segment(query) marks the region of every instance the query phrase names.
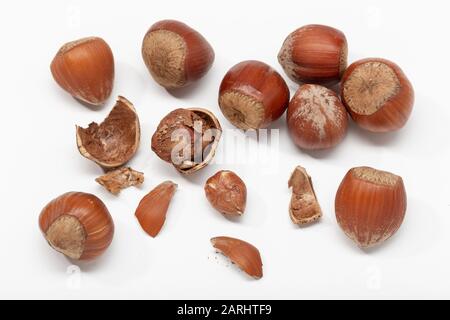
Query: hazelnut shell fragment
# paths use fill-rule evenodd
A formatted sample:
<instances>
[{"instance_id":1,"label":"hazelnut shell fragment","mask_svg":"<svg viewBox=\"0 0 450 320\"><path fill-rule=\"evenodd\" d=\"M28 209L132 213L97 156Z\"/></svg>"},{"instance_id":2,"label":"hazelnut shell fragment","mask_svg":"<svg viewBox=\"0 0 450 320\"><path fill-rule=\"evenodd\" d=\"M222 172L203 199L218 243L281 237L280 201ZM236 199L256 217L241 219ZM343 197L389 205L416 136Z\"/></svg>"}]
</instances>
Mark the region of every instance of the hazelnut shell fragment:
<instances>
[{"instance_id":1,"label":"hazelnut shell fragment","mask_svg":"<svg viewBox=\"0 0 450 320\"><path fill-rule=\"evenodd\" d=\"M260 253L258 249L252 245L244 241L237 239L229 237L217 237L210 240L213 246L213 247L230 259L234 263L242 270L247 274L252 277L256 279L261 279L263 276L263 265Z\"/></svg>"},{"instance_id":2,"label":"hazelnut shell fragment","mask_svg":"<svg viewBox=\"0 0 450 320\"><path fill-rule=\"evenodd\" d=\"M322 217L322 212L315 194L311 178L303 167L298 166L292 174L288 184L292 191L293 192L290 205L289 211L291 219L294 224L303 225L313 223Z\"/></svg>"},{"instance_id":3,"label":"hazelnut shell fragment","mask_svg":"<svg viewBox=\"0 0 450 320\"><path fill-rule=\"evenodd\" d=\"M152 138L152 150L164 161L170 163L181 173L187 175L193 174L207 166L213 159L221 137L222 129L219 122L213 113L205 109L197 108L190 108L188 109L176 109L163 118L157 128Z\"/></svg>"},{"instance_id":4,"label":"hazelnut shell fragment","mask_svg":"<svg viewBox=\"0 0 450 320\"><path fill-rule=\"evenodd\" d=\"M136 211L135 215L144 231L153 238L157 236L162 228L165 222L170 203L177 189L177 185L170 181L166 181L158 186L142 199Z\"/></svg>"},{"instance_id":5,"label":"hazelnut shell fragment","mask_svg":"<svg viewBox=\"0 0 450 320\"><path fill-rule=\"evenodd\" d=\"M128 162L135 154L139 146L140 140L140 123L135 109L131 102L120 96L117 102L109 115L100 125L94 122L90 124L88 128L76 127L76 137L78 149L82 156L96 163L106 170L114 169L122 166Z\"/></svg>"},{"instance_id":6,"label":"hazelnut shell fragment","mask_svg":"<svg viewBox=\"0 0 450 320\"><path fill-rule=\"evenodd\" d=\"M132 186L140 186L144 181L144 174L140 172L134 170L128 167L111 171L97 178L96 181L112 194L117 195L119 194L121 190L128 188Z\"/></svg>"},{"instance_id":7,"label":"hazelnut shell fragment","mask_svg":"<svg viewBox=\"0 0 450 320\"><path fill-rule=\"evenodd\" d=\"M112 241L114 233L114 224L111 216L108 210L102 201L94 195L80 192L69 192L51 201L42 211L39 218L39 224L41 231L52 248L71 259L78 260L90 260L96 258L106 251Z\"/></svg>"}]
</instances>

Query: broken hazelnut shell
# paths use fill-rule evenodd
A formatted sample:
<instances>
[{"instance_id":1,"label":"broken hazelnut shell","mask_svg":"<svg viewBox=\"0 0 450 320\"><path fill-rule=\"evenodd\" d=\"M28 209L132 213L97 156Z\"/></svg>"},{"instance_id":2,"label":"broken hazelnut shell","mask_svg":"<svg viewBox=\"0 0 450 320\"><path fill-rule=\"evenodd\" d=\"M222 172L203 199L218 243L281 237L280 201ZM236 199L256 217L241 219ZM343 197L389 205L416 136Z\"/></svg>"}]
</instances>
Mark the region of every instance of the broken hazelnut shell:
<instances>
[{"instance_id":1,"label":"broken hazelnut shell","mask_svg":"<svg viewBox=\"0 0 450 320\"><path fill-rule=\"evenodd\" d=\"M404 219L407 205L407 198L405 189L402 178L391 173L382 171L367 167L359 167L352 169L347 173L340 186L337 193L335 203L336 216L338 223L347 236L362 248L368 248L382 243L394 235L400 227Z\"/></svg>"},{"instance_id":2,"label":"broken hazelnut shell","mask_svg":"<svg viewBox=\"0 0 450 320\"><path fill-rule=\"evenodd\" d=\"M135 213L135 215L144 231L153 238L157 236L165 223L167 213L172 199L177 189L177 185L171 181L167 181L158 186L142 199Z\"/></svg>"},{"instance_id":3,"label":"broken hazelnut shell","mask_svg":"<svg viewBox=\"0 0 450 320\"><path fill-rule=\"evenodd\" d=\"M299 84L306 83L311 83L327 85L332 85L338 83L347 66L348 47L346 37L342 32L332 27L321 25L307 25L296 30L287 37L278 55L278 60L281 65L290 79Z\"/></svg>"},{"instance_id":4,"label":"broken hazelnut shell","mask_svg":"<svg viewBox=\"0 0 450 320\"><path fill-rule=\"evenodd\" d=\"M260 253L258 249L252 245L244 241L237 239L229 237L217 237L210 240L213 246L213 247L230 259L234 263L242 270L250 276L256 279L261 279L263 276L263 265Z\"/></svg>"},{"instance_id":5,"label":"broken hazelnut shell","mask_svg":"<svg viewBox=\"0 0 450 320\"><path fill-rule=\"evenodd\" d=\"M362 128L372 132L380 133L396 131L402 128L408 120L411 114L414 103L414 90L411 83L399 66L392 62L384 59L370 58L354 62L346 71L342 79L341 88L341 96L343 102L354 121Z\"/></svg>"},{"instance_id":6,"label":"broken hazelnut shell","mask_svg":"<svg viewBox=\"0 0 450 320\"><path fill-rule=\"evenodd\" d=\"M91 123L87 129L76 126L76 138L78 150L82 156L96 163L104 169L109 170L120 167L127 163L135 154L139 146L140 140L140 128L139 119L133 104L123 97L119 97L116 104L104 122L99 125L96 123Z\"/></svg>"},{"instance_id":7,"label":"broken hazelnut shell","mask_svg":"<svg viewBox=\"0 0 450 320\"><path fill-rule=\"evenodd\" d=\"M176 109L163 118L157 128L152 138L152 150L163 160L171 164L181 173L187 175L193 174L207 166L213 159L221 137L222 129L219 122L212 112L205 109L197 108L190 108L188 109Z\"/></svg>"},{"instance_id":8,"label":"broken hazelnut shell","mask_svg":"<svg viewBox=\"0 0 450 320\"><path fill-rule=\"evenodd\" d=\"M63 195L50 202L42 211L39 218L39 224L41 231L52 248L71 259L78 260L91 260L103 254L111 244L114 233L114 224L111 216L108 210L102 201L94 195L80 192L71 192Z\"/></svg>"},{"instance_id":9,"label":"broken hazelnut shell","mask_svg":"<svg viewBox=\"0 0 450 320\"><path fill-rule=\"evenodd\" d=\"M171 20L165 20L156 23L150 28L144 38L142 46L142 55L145 63L149 71L156 82L167 89L174 89L184 87L201 78L208 72L214 61L215 56L213 48L202 35L182 22Z\"/></svg>"},{"instance_id":10,"label":"broken hazelnut shell","mask_svg":"<svg viewBox=\"0 0 450 320\"><path fill-rule=\"evenodd\" d=\"M303 85L298 90L292 99L289 105L287 115L287 121L291 137L297 146L303 149L310 150L315 150L326 149L334 147L342 141L346 135L348 127L348 115L346 110L339 98L333 91L319 85Z\"/></svg>"},{"instance_id":11,"label":"broken hazelnut shell","mask_svg":"<svg viewBox=\"0 0 450 320\"><path fill-rule=\"evenodd\" d=\"M207 199L215 209L225 215L236 216L241 216L245 211L247 195L247 189L245 184L240 177L233 172L229 171L220 171L210 178L207 181L204 188Z\"/></svg>"},{"instance_id":12,"label":"broken hazelnut shell","mask_svg":"<svg viewBox=\"0 0 450 320\"><path fill-rule=\"evenodd\" d=\"M90 37L67 43L58 51L51 64L51 71L54 78L60 87L79 100L92 105L101 105L110 97L113 87L115 69L114 66L114 58L110 47L103 39L95 37Z\"/></svg>"},{"instance_id":13,"label":"broken hazelnut shell","mask_svg":"<svg viewBox=\"0 0 450 320\"><path fill-rule=\"evenodd\" d=\"M315 194L311 178L303 167L298 166L292 174L288 184L290 188L292 188L293 193L291 199L289 211L292 222L298 225L304 225L312 223L316 221L322 217L322 211Z\"/></svg>"},{"instance_id":14,"label":"broken hazelnut shell","mask_svg":"<svg viewBox=\"0 0 450 320\"><path fill-rule=\"evenodd\" d=\"M280 118L288 107L290 95L289 89L283 78L271 66L259 61L244 61L231 68L225 76L221 84L219 94L219 105L224 116L237 128L245 130L266 128L274 121Z\"/></svg>"},{"instance_id":15,"label":"broken hazelnut shell","mask_svg":"<svg viewBox=\"0 0 450 320\"><path fill-rule=\"evenodd\" d=\"M103 186L107 190L111 193L115 195L119 194L121 190L134 186L139 186L143 184L144 180L144 174L140 172L134 170L129 167L124 167L107 173L97 178L96 182Z\"/></svg>"}]
</instances>

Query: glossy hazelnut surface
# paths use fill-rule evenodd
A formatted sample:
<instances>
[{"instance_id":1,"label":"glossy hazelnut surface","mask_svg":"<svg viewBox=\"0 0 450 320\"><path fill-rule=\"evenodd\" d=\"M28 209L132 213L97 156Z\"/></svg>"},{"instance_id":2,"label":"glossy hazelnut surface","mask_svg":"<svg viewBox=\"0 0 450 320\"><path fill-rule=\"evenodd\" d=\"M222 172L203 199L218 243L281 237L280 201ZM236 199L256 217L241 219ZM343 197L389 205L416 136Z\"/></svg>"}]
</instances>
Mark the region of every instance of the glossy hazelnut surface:
<instances>
[{"instance_id":1,"label":"glossy hazelnut surface","mask_svg":"<svg viewBox=\"0 0 450 320\"><path fill-rule=\"evenodd\" d=\"M71 192L63 195L50 202L42 211L39 218L39 226L46 239L52 248L72 259L77 260L90 260L96 258L105 252L110 245L112 241L114 233L114 224L111 216L108 210L102 201L94 195L80 192Z\"/></svg>"},{"instance_id":2,"label":"glossy hazelnut surface","mask_svg":"<svg viewBox=\"0 0 450 320\"><path fill-rule=\"evenodd\" d=\"M51 64L51 71L55 80L61 87L75 98L86 103L93 105L102 105L110 96L113 88L114 76L115 71L113 54L110 47L103 39L95 37L90 37L71 42L64 45L55 56Z\"/></svg>"},{"instance_id":3,"label":"glossy hazelnut surface","mask_svg":"<svg viewBox=\"0 0 450 320\"><path fill-rule=\"evenodd\" d=\"M206 39L199 33L185 24L181 22L173 20L164 20L156 23L150 28L144 38L142 46L142 55L145 63L150 73L156 82L167 89L174 89L184 87L201 78L208 72L214 61L215 55L213 49Z\"/></svg>"},{"instance_id":4,"label":"glossy hazelnut surface","mask_svg":"<svg viewBox=\"0 0 450 320\"><path fill-rule=\"evenodd\" d=\"M394 235L400 227L404 219L407 205L407 198L405 189L402 178L389 172L382 171L367 167L358 167L350 170L342 181L337 193L335 203L336 217L340 226L347 236L351 239L359 246L363 248L373 247L385 241Z\"/></svg>"},{"instance_id":5,"label":"glossy hazelnut surface","mask_svg":"<svg viewBox=\"0 0 450 320\"><path fill-rule=\"evenodd\" d=\"M283 44L278 56L279 62L291 80L299 84L306 83L311 83L327 85L338 83L347 66L348 47L345 35L340 31L332 27L321 25L307 25L296 30L289 35Z\"/></svg>"},{"instance_id":6,"label":"glossy hazelnut surface","mask_svg":"<svg viewBox=\"0 0 450 320\"><path fill-rule=\"evenodd\" d=\"M342 100L354 121L361 127L369 131L381 133L395 131L400 129L405 125L409 118L413 108L414 100L414 91L410 82L399 66L392 62L384 59L372 58L358 61L352 64L346 71L342 79L341 90L341 94Z\"/></svg>"},{"instance_id":7,"label":"glossy hazelnut surface","mask_svg":"<svg viewBox=\"0 0 450 320\"><path fill-rule=\"evenodd\" d=\"M290 93L288 88L284 80L275 70L265 63L257 61L244 61L231 68L225 76L220 86L219 99L219 105L225 117L236 127L244 130L266 128L274 121L280 118L285 111L289 103Z\"/></svg>"}]
</instances>

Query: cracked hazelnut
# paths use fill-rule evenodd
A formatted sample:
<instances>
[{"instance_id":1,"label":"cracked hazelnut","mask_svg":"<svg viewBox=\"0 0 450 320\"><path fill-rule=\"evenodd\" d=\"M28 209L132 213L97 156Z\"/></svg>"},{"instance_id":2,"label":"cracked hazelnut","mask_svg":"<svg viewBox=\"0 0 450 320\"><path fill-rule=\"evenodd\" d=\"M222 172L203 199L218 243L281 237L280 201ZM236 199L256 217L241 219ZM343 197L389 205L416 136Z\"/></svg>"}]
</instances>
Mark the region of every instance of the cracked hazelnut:
<instances>
[{"instance_id":1,"label":"cracked hazelnut","mask_svg":"<svg viewBox=\"0 0 450 320\"><path fill-rule=\"evenodd\" d=\"M149 71L156 82L167 89L174 89L184 87L201 78L208 72L214 61L214 52L211 46L202 35L185 24L181 22L172 20L165 20L156 23L150 29L145 36L142 47L142 56Z\"/></svg>"},{"instance_id":2,"label":"cracked hazelnut","mask_svg":"<svg viewBox=\"0 0 450 320\"><path fill-rule=\"evenodd\" d=\"M96 123L91 123L88 128L76 127L76 137L78 149L82 156L96 163L106 170L114 169L122 166L128 162L135 154L139 146L140 140L140 127L139 120L134 107L129 101L122 97L119 97L117 103L103 123L99 125Z\"/></svg>"},{"instance_id":3,"label":"cracked hazelnut","mask_svg":"<svg viewBox=\"0 0 450 320\"><path fill-rule=\"evenodd\" d=\"M313 83L327 85L338 83L347 66L348 47L345 35L340 31L332 27L321 25L307 25L296 30L289 35L283 44L278 57L279 62L291 80L299 84L306 83Z\"/></svg>"},{"instance_id":4,"label":"cracked hazelnut","mask_svg":"<svg viewBox=\"0 0 450 320\"><path fill-rule=\"evenodd\" d=\"M205 193L208 200L215 209L225 215L235 216L239 216L244 213L246 205L247 191L246 186L242 179L233 172L229 171L220 171L206 181L205 189Z\"/></svg>"},{"instance_id":5,"label":"cracked hazelnut","mask_svg":"<svg viewBox=\"0 0 450 320\"><path fill-rule=\"evenodd\" d=\"M114 226L112 218L103 202L95 196L90 194L77 192L71 192L63 195L50 202L42 211L39 218L39 226L46 239L52 248L71 259L78 260L91 260L101 255L110 245L112 241L114 232Z\"/></svg>"},{"instance_id":6,"label":"cracked hazelnut","mask_svg":"<svg viewBox=\"0 0 450 320\"><path fill-rule=\"evenodd\" d=\"M342 79L341 90L342 100L354 121L361 127L369 131L376 132L389 132L401 129L407 122L411 114L414 102L414 91L410 82L399 66L392 62L384 59L379 59L371 58L358 61L352 64L346 71Z\"/></svg>"},{"instance_id":7,"label":"cracked hazelnut","mask_svg":"<svg viewBox=\"0 0 450 320\"><path fill-rule=\"evenodd\" d=\"M322 212L320 206L316 197L311 178L303 167L298 166L292 174L288 184L293 193L292 196L289 210L291 219L294 224L303 225L309 224L316 221L322 217Z\"/></svg>"},{"instance_id":8,"label":"cracked hazelnut","mask_svg":"<svg viewBox=\"0 0 450 320\"><path fill-rule=\"evenodd\" d=\"M102 105L110 96L113 88L114 76L114 61L113 54L109 46L103 39L95 37L90 37L71 42L64 45L57 53L51 64L51 71L54 78L61 88L65 90L75 98L91 105Z\"/></svg>"},{"instance_id":9,"label":"cracked hazelnut","mask_svg":"<svg viewBox=\"0 0 450 320\"><path fill-rule=\"evenodd\" d=\"M197 108L189 109L176 109L162 119L156 131L152 137L152 150L163 160L173 165L180 173L187 174L191 174L200 170L206 166L212 161L220 139L222 131L221 127L216 117L208 110Z\"/></svg>"},{"instance_id":10,"label":"cracked hazelnut","mask_svg":"<svg viewBox=\"0 0 450 320\"><path fill-rule=\"evenodd\" d=\"M237 128L246 130L266 128L274 121L280 118L284 113L289 104L290 92L283 78L271 67L263 62L255 61L244 61L231 68L225 76L220 86L219 99L219 103L221 110L226 118Z\"/></svg>"},{"instance_id":11,"label":"cracked hazelnut","mask_svg":"<svg viewBox=\"0 0 450 320\"><path fill-rule=\"evenodd\" d=\"M287 115L287 121L291 137L299 148L310 150L325 149L334 147L340 143L344 138L347 132L348 124L348 115L346 110L339 98L333 91L319 85L303 85L298 90L289 105Z\"/></svg>"},{"instance_id":12,"label":"cracked hazelnut","mask_svg":"<svg viewBox=\"0 0 450 320\"><path fill-rule=\"evenodd\" d=\"M402 178L389 172L382 171L367 167L358 167L350 170L342 181L337 193L335 203L336 217L339 224L345 234L362 248L372 247L385 241L394 235L400 227L404 219L407 205L407 200L406 193Z\"/></svg>"}]
</instances>

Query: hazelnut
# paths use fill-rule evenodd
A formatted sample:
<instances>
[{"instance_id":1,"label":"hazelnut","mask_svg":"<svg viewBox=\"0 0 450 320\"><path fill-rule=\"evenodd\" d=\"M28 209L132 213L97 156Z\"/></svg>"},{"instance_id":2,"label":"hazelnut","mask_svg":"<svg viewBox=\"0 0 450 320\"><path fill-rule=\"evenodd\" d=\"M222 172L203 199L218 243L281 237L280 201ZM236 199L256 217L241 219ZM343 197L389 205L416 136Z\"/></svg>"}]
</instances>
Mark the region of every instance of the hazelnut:
<instances>
[{"instance_id":1,"label":"hazelnut","mask_svg":"<svg viewBox=\"0 0 450 320\"><path fill-rule=\"evenodd\" d=\"M210 240L213 246L213 247L226 256L241 269L247 274L252 277L256 279L261 279L263 276L263 266L261 257L260 253L258 249L252 245L244 241L237 239L229 237L217 237Z\"/></svg>"},{"instance_id":2,"label":"hazelnut","mask_svg":"<svg viewBox=\"0 0 450 320\"><path fill-rule=\"evenodd\" d=\"M109 46L103 39L95 37L90 37L67 43L57 53L51 64L51 71L54 78L60 87L79 100L92 105L102 105L110 96L113 88L114 76L114 61L113 54Z\"/></svg>"},{"instance_id":3,"label":"hazelnut","mask_svg":"<svg viewBox=\"0 0 450 320\"><path fill-rule=\"evenodd\" d=\"M126 98L119 97L117 103L103 123L99 125L95 122L90 124L87 128L76 127L76 137L78 149L82 156L96 163L106 170L114 169L122 166L128 162L135 154L139 146L140 140L140 127L139 120L134 107Z\"/></svg>"},{"instance_id":4,"label":"hazelnut","mask_svg":"<svg viewBox=\"0 0 450 320\"><path fill-rule=\"evenodd\" d=\"M303 225L309 224L316 221L322 217L322 212L314 190L311 178L303 167L298 166L292 174L288 184L293 192L289 210L291 219L294 224Z\"/></svg>"},{"instance_id":5,"label":"hazelnut","mask_svg":"<svg viewBox=\"0 0 450 320\"><path fill-rule=\"evenodd\" d=\"M114 226L112 218L103 202L95 196L90 194L77 192L71 192L63 195L50 202L42 211L39 218L39 226L46 239L52 248L71 259L78 260L90 260L96 258L106 251L112 242L114 231Z\"/></svg>"},{"instance_id":6,"label":"hazelnut","mask_svg":"<svg viewBox=\"0 0 450 320\"><path fill-rule=\"evenodd\" d=\"M298 90L289 105L287 115L287 121L290 133L292 138L298 147L309 150L325 149L334 147L342 141L346 134L348 126L348 115L346 110L339 98L333 91L319 85L303 85Z\"/></svg>"},{"instance_id":7,"label":"hazelnut","mask_svg":"<svg viewBox=\"0 0 450 320\"><path fill-rule=\"evenodd\" d=\"M347 236L355 242L362 248L372 247L385 241L395 234L401 225L405 215L407 204L407 200L406 193L402 178L391 173L382 171L367 167L358 167L350 170L345 177L342 182L337 193L335 202L336 216L338 223Z\"/></svg>"},{"instance_id":8,"label":"hazelnut","mask_svg":"<svg viewBox=\"0 0 450 320\"><path fill-rule=\"evenodd\" d=\"M121 168L110 172L97 178L96 181L111 193L115 195L119 194L121 190L128 188L132 186L140 186L144 181L144 174L140 172L134 170L128 167L124 168Z\"/></svg>"},{"instance_id":9,"label":"hazelnut","mask_svg":"<svg viewBox=\"0 0 450 320\"><path fill-rule=\"evenodd\" d=\"M158 186L142 199L136 211L135 215L144 231L153 238L157 236L165 223L167 212L171 201L176 191L177 185L170 181L166 181Z\"/></svg>"},{"instance_id":10,"label":"hazelnut","mask_svg":"<svg viewBox=\"0 0 450 320\"><path fill-rule=\"evenodd\" d=\"M216 117L208 110L197 108L189 109L176 109L162 119L156 131L152 137L152 150L163 160L173 165L181 174L192 174L200 170L206 166L212 161L220 139L222 131L221 127Z\"/></svg>"},{"instance_id":11,"label":"hazelnut","mask_svg":"<svg viewBox=\"0 0 450 320\"><path fill-rule=\"evenodd\" d=\"M156 82L167 89L174 89L184 87L201 78L208 72L212 65L215 57L212 47L202 35L185 24L181 22L172 20L165 20L156 23L150 28L144 38L142 48L142 56L149 71Z\"/></svg>"},{"instance_id":12,"label":"hazelnut","mask_svg":"<svg viewBox=\"0 0 450 320\"><path fill-rule=\"evenodd\" d=\"M266 128L274 121L280 118L283 114L288 106L290 94L289 90L284 80L275 70L265 63L257 61L244 61L231 68L225 76L220 86L219 103L221 109L225 117L236 127L245 130Z\"/></svg>"},{"instance_id":13,"label":"hazelnut","mask_svg":"<svg viewBox=\"0 0 450 320\"><path fill-rule=\"evenodd\" d=\"M246 205L247 191L245 183L234 172L228 171L220 171L206 181L205 192L207 198L213 207L224 215L239 216L244 213Z\"/></svg>"},{"instance_id":14,"label":"hazelnut","mask_svg":"<svg viewBox=\"0 0 450 320\"><path fill-rule=\"evenodd\" d=\"M373 132L389 132L397 130L401 128L405 125L411 114L414 102L414 91L410 82L399 66L392 62L384 59L379 59L371 58L358 61L352 64L346 71L342 79L341 90L341 94L343 102L353 119L360 127Z\"/></svg>"},{"instance_id":15,"label":"hazelnut","mask_svg":"<svg viewBox=\"0 0 450 320\"><path fill-rule=\"evenodd\" d=\"M347 66L348 47L345 35L340 31L332 27L321 25L307 25L296 30L288 36L283 45L278 56L279 62L291 80L297 83L311 83L332 85L338 83Z\"/></svg>"}]
</instances>

